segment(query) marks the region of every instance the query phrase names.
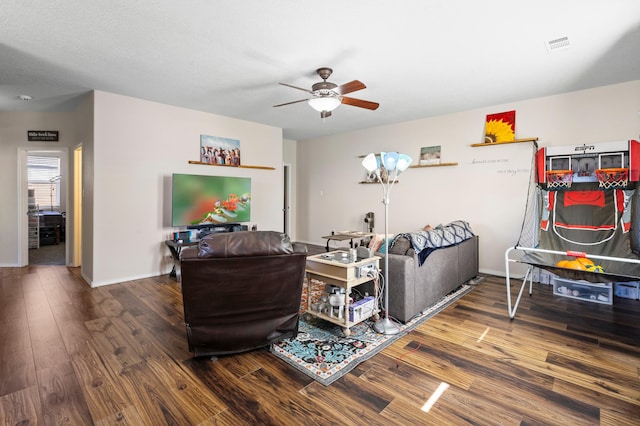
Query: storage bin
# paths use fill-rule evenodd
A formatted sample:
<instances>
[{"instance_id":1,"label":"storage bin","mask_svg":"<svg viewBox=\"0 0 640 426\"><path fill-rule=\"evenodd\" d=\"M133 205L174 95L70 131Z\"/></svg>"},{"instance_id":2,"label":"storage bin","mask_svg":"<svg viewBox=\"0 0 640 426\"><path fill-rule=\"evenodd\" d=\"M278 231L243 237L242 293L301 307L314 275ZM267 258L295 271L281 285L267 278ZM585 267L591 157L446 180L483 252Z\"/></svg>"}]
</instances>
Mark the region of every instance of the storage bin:
<instances>
[{"instance_id":1,"label":"storage bin","mask_svg":"<svg viewBox=\"0 0 640 426\"><path fill-rule=\"evenodd\" d=\"M611 283L593 283L585 281L572 280L558 277L554 277L552 280L554 294L565 297L596 303L611 305L613 302L613 287Z\"/></svg>"},{"instance_id":2,"label":"storage bin","mask_svg":"<svg viewBox=\"0 0 640 426\"><path fill-rule=\"evenodd\" d=\"M623 298L635 299L635 300L639 299L640 293L639 289L640 285L640 282L616 282L615 285L615 296Z\"/></svg>"},{"instance_id":3,"label":"storage bin","mask_svg":"<svg viewBox=\"0 0 640 426\"><path fill-rule=\"evenodd\" d=\"M556 275L547 270L540 268L534 267L531 272L532 276L532 281L547 285L551 285L553 279Z\"/></svg>"}]
</instances>

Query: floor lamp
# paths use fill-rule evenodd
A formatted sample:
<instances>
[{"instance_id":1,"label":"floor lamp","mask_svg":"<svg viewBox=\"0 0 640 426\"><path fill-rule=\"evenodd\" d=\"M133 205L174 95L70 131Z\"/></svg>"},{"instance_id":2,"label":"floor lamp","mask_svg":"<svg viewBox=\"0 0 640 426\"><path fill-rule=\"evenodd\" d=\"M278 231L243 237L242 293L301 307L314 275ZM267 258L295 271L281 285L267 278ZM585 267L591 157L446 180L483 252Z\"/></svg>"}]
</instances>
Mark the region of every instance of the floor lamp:
<instances>
[{"instance_id":1,"label":"floor lamp","mask_svg":"<svg viewBox=\"0 0 640 426\"><path fill-rule=\"evenodd\" d=\"M53 211L53 196L55 188L54 184L62 179L62 175L58 175L49 179L50 183L50 211Z\"/></svg>"},{"instance_id":2,"label":"floor lamp","mask_svg":"<svg viewBox=\"0 0 640 426\"><path fill-rule=\"evenodd\" d=\"M411 157L405 154L399 154L396 152L381 152L379 160L373 153L368 154L361 163L369 174L374 173L381 184L383 189L383 203L385 207L384 242L385 251L384 274L385 283L384 300L384 317L374 324L374 328L376 332L389 335L399 333L400 329L389 317L389 290L388 245L389 241L388 230L388 217L389 195L392 188L398 176L409 167L412 161ZM387 170L386 179L381 178L381 167Z\"/></svg>"}]
</instances>

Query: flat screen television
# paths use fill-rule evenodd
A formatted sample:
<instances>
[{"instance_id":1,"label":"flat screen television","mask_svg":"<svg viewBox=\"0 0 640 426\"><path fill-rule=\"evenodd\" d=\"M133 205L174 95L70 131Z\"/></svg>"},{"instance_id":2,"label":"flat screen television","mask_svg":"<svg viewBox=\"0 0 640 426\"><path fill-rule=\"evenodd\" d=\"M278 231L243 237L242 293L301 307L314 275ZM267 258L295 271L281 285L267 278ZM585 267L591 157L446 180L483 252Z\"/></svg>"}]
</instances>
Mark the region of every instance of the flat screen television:
<instances>
[{"instance_id":1,"label":"flat screen television","mask_svg":"<svg viewBox=\"0 0 640 426\"><path fill-rule=\"evenodd\" d=\"M220 224L247 222L251 220L251 178L184 174L173 174L172 181L172 227L189 227L196 228Z\"/></svg>"}]
</instances>

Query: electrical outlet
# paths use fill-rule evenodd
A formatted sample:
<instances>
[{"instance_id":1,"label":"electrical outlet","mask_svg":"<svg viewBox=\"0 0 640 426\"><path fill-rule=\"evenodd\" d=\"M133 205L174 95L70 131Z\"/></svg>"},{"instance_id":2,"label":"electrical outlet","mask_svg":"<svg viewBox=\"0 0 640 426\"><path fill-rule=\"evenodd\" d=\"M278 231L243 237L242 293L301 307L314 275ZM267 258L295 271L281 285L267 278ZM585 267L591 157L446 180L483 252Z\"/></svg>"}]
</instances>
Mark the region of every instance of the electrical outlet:
<instances>
[{"instance_id":1,"label":"electrical outlet","mask_svg":"<svg viewBox=\"0 0 640 426\"><path fill-rule=\"evenodd\" d=\"M375 264L373 263L372 263L360 266L356 269L356 277L360 278L361 277L368 277L366 276L374 277L376 272Z\"/></svg>"}]
</instances>

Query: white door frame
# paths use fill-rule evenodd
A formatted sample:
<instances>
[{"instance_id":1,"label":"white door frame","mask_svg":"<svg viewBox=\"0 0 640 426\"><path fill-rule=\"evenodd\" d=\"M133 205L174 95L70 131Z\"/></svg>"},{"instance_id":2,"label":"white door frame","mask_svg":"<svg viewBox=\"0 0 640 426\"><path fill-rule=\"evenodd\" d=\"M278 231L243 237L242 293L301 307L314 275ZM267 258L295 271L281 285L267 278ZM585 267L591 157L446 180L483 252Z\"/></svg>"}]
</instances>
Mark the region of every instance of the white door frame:
<instances>
[{"instance_id":1,"label":"white door frame","mask_svg":"<svg viewBox=\"0 0 640 426\"><path fill-rule=\"evenodd\" d=\"M74 172L73 187L74 194L73 201L73 253L70 264L75 267L81 266L82 260L81 252L82 244L82 159L82 145L78 145L74 150L74 160L73 174Z\"/></svg>"},{"instance_id":2,"label":"white door frame","mask_svg":"<svg viewBox=\"0 0 640 426\"><path fill-rule=\"evenodd\" d=\"M44 153L48 154L55 153L59 154L61 161L61 171L65 188L65 206L69 206L69 183L70 177L68 171L68 147L59 147L47 149L46 147L18 147L18 175L17 179L18 185L17 208L18 206L18 228L20 231L20 235L18 239L18 266L25 266L29 264L28 240L28 222L27 218L28 210L28 176L27 157L31 154ZM66 244L66 248L65 259L68 259L69 248L69 244ZM65 241L67 240L65 235Z\"/></svg>"},{"instance_id":3,"label":"white door frame","mask_svg":"<svg viewBox=\"0 0 640 426\"><path fill-rule=\"evenodd\" d=\"M291 165L288 163L283 163L283 181L284 185L283 196L283 232L287 235L291 237L291 172Z\"/></svg>"}]
</instances>

